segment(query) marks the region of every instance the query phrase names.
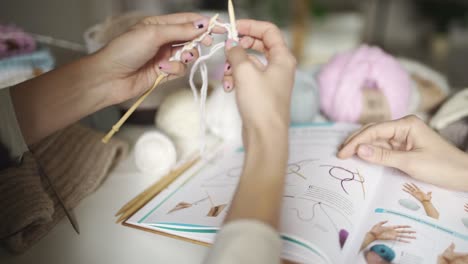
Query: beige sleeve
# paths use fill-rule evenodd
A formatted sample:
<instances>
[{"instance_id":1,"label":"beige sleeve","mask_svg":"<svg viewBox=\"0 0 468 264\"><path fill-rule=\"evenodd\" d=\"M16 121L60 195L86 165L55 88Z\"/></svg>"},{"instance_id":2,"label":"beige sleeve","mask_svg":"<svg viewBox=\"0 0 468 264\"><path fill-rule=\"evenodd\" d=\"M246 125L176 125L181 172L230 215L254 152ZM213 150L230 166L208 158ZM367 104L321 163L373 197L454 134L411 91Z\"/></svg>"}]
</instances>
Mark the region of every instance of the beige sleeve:
<instances>
[{"instance_id":1,"label":"beige sleeve","mask_svg":"<svg viewBox=\"0 0 468 264\"><path fill-rule=\"evenodd\" d=\"M18 158L25 152L29 150L25 142L20 129L17 121L15 112L12 101L11 101L9 88L0 89L0 143L7 147L10 151L11 158Z\"/></svg>"},{"instance_id":2,"label":"beige sleeve","mask_svg":"<svg viewBox=\"0 0 468 264\"><path fill-rule=\"evenodd\" d=\"M216 241L208 254L204 264L235 264L239 263L248 264L274 264L281 263L280 253L281 255L282 244L280 236L273 228L262 222L251 220L237 220L229 223L222 227L216 238Z\"/></svg>"}]
</instances>

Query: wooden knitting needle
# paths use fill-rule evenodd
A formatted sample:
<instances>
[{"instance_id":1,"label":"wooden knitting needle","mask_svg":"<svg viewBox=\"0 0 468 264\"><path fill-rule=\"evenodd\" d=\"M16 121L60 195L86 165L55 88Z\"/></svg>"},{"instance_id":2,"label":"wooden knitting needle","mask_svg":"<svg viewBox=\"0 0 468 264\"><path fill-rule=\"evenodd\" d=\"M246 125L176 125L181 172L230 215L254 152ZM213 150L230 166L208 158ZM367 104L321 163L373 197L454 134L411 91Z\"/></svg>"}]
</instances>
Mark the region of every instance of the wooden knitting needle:
<instances>
[{"instance_id":1,"label":"wooden knitting needle","mask_svg":"<svg viewBox=\"0 0 468 264\"><path fill-rule=\"evenodd\" d=\"M152 185L125 205L119 211L116 215L121 215L115 223L119 223L125 220L132 215L146 204L155 196L159 193L176 179L183 173L193 165L201 158L197 157L184 164L172 171L161 179Z\"/></svg>"},{"instance_id":2,"label":"wooden knitting needle","mask_svg":"<svg viewBox=\"0 0 468 264\"><path fill-rule=\"evenodd\" d=\"M229 0L228 3L228 10L230 21L232 34L234 37L237 42L238 40L238 34L236 26L236 20L235 16L234 7L232 1L233 0Z\"/></svg>"},{"instance_id":3,"label":"wooden knitting needle","mask_svg":"<svg viewBox=\"0 0 468 264\"><path fill-rule=\"evenodd\" d=\"M157 79L155 81L152 87L141 96L126 112L121 118L112 128L106 135L102 140L103 143L108 143L108 142L112 137L120 128L130 116L136 109L146 98L159 84L162 80L164 78L168 76L168 75L164 73L160 75L159 75Z\"/></svg>"}]
</instances>

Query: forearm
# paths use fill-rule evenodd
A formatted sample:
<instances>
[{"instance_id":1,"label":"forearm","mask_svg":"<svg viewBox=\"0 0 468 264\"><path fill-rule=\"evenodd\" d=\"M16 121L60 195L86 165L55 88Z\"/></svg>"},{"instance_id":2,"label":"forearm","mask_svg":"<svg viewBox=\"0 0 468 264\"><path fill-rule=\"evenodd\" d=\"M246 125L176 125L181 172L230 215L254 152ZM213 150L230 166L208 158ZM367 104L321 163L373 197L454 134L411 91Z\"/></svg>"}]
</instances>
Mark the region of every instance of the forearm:
<instances>
[{"instance_id":1,"label":"forearm","mask_svg":"<svg viewBox=\"0 0 468 264\"><path fill-rule=\"evenodd\" d=\"M428 216L435 219L439 219L439 213L438 211L430 201L422 201L422 204L427 215Z\"/></svg>"},{"instance_id":2,"label":"forearm","mask_svg":"<svg viewBox=\"0 0 468 264\"><path fill-rule=\"evenodd\" d=\"M369 232L368 233L367 232L363 241L360 249L361 251L365 249L368 245L374 241L375 241L375 236L373 235Z\"/></svg>"},{"instance_id":3,"label":"forearm","mask_svg":"<svg viewBox=\"0 0 468 264\"><path fill-rule=\"evenodd\" d=\"M275 228L278 228L284 184L284 180L286 173L288 154L288 129L284 128L277 130L270 130L267 134L257 133L250 133L246 149L246 153L243 172L227 218L226 222L232 221L238 219L255 219L266 223Z\"/></svg>"},{"instance_id":4,"label":"forearm","mask_svg":"<svg viewBox=\"0 0 468 264\"><path fill-rule=\"evenodd\" d=\"M105 78L100 72L101 63L93 56L87 56L82 59L23 83L17 85L11 88L11 95L18 121L24 137L27 144L32 144L60 129L102 108L111 104L106 95L107 91L104 87L106 83Z\"/></svg>"}]
</instances>

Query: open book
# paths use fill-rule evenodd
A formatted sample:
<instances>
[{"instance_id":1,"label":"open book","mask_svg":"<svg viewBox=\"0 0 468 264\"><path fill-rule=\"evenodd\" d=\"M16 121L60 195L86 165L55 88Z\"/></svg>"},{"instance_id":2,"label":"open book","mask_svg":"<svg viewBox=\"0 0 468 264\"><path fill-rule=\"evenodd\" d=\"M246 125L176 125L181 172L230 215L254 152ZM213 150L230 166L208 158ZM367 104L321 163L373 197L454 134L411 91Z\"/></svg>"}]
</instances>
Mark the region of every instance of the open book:
<instances>
[{"instance_id":1,"label":"open book","mask_svg":"<svg viewBox=\"0 0 468 264\"><path fill-rule=\"evenodd\" d=\"M283 242L283 258L302 263L363 263L377 255L391 263L437 263L437 259L454 243L456 252L468 253L468 198L468 194L450 191L417 181L396 170L368 164L357 159L341 160L336 158L337 147L357 127L343 124L324 124L290 128L290 155L284 191L280 231ZM213 242L227 212L241 173L244 153L242 148L227 146L210 158L191 168L130 218L125 223L171 235L207 243Z\"/></svg>"}]
</instances>

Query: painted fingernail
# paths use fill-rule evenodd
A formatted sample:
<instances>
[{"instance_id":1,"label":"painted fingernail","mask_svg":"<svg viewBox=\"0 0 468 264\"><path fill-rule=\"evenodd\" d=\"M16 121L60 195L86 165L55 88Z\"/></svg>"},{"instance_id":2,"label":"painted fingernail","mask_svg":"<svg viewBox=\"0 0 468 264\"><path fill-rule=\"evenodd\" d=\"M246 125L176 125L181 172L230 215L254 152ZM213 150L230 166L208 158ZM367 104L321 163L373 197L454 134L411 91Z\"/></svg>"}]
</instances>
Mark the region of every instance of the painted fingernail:
<instances>
[{"instance_id":1,"label":"painted fingernail","mask_svg":"<svg viewBox=\"0 0 468 264\"><path fill-rule=\"evenodd\" d=\"M194 58L194 54L191 52L185 52L187 53L183 53L182 58L181 58L184 63L187 63L193 60Z\"/></svg>"},{"instance_id":2,"label":"painted fingernail","mask_svg":"<svg viewBox=\"0 0 468 264\"><path fill-rule=\"evenodd\" d=\"M224 68L224 72L228 72L231 68L231 65L229 63L225 63Z\"/></svg>"},{"instance_id":3,"label":"painted fingernail","mask_svg":"<svg viewBox=\"0 0 468 264\"><path fill-rule=\"evenodd\" d=\"M160 62L158 66L159 69L163 71L166 71L170 69L171 68L171 64L169 62L165 61L161 62Z\"/></svg>"},{"instance_id":4,"label":"painted fingernail","mask_svg":"<svg viewBox=\"0 0 468 264\"><path fill-rule=\"evenodd\" d=\"M194 25L196 29L202 29L206 27L207 27L208 23L208 19L206 18L205 18L194 22Z\"/></svg>"},{"instance_id":5,"label":"painted fingernail","mask_svg":"<svg viewBox=\"0 0 468 264\"><path fill-rule=\"evenodd\" d=\"M231 86L230 82L226 81L224 81L223 86L225 91L230 91L232 88L232 84Z\"/></svg>"},{"instance_id":6,"label":"painted fingernail","mask_svg":"<svg viewBox=\"0 0 468 264\"><path fill-rule=\"evenodd\" d=\"M228 39L226 42L226 46L227 50L232 49L230 48L234 47L238 46L238 42L232 39Z\"/></svg>"},{"instance_id":7,"label":"painted fingernail","mask_svg":"<svg viewBox=\"0 0 468 264\"><path fill-rule=\"evenodd\" d=\"M370 157L372 156L374 152L373 148L367 145L360 145L358 149L358 155L364 157Z\"/></svg>"}]
</instances>

